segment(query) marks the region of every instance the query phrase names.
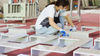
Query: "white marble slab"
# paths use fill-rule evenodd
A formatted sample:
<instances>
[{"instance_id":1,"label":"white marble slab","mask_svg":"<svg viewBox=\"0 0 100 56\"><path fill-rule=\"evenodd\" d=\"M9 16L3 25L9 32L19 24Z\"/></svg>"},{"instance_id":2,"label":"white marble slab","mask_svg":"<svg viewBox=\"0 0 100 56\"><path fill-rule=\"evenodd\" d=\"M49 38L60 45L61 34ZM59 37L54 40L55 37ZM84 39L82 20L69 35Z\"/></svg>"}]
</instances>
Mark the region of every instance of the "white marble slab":
<instances>
[{"instance_id":1,"label":"white marble slab","mask_svg":"<svg viewBox=\"0 0 100 56\"><path fill-rule=\"evenodd\" d=\"M6 55L0 54L0 56L8 56Z\"/></svg>"},{"instance_id":2,"label":"white marble slab","mask_svg":"<svg viewBox=\"0 0 100 56\"><path fill-rule=\"evenodd\" d=\"M69 37L80 37L85 38L89 38L89 34L100 30L100 27L87 26L83 26L81 27L81 31L78 30L74 32L70 31L68 31L72 28L70 27L65 26L64 30L71 36ZM87 28L93 29L91 30L85 31L86 27Z\"/></svg>"},{"instance_id":3,"label":"white marble slab","mask_svg":"<svg viewBox=\"0 0 100 56\"><path fill-rule=\"evenodd\" d=\"M18 55L16 56L29 56L31 55L22 54L20 54Z\"/></svg>"},{"instance_id":4,"label":"white marble slab","mask_svg":"<svg viewBox=\"0 0 100 56\"><path fill-rule=\"evenodd\" d=\"M0 42L0 47L2 51L2 53L5 52L8 52L14 50L27 48L28 47L39 44L40 43L45 42L56 38L58 37L54 37L53 39L53 35L51 38L51 36L49 37L48 35L48 38L38 39L34 40L34 39L29 40L28 35L27 37L27 33L26 35L24 34L20 34L18 35L17 33L17 36L14 36L14 34L11 34L7 33L3 36L10 36L10 38L1 39ZM35 38L32 34L31 38ZM5 51L5 48L9 48L8 49ZM12 50L10 50L11 48ZM36 36L36 35L35 34L35 36Z\"/></svg>"},{"instance_id":5,"label":"white marble slab","mask_svg":"<svg viewBox=\"0 0 100 56\"><path fill-rule=\"evenodd\" d=\"M75 41L73 43L69 43L69 44L63 47L59 47L59 44L53 46L39 45L36 46L31 48L31 56L34 55L34 53L32 52L36 52L34 51L39 52L38 54L36 54L35 55L40 55L47 54L45 52L49 52L47 53L53 52L60 53L64 53L65 54L75 49L84 45L90 41L94 40L91 38L77 38L73 37L75 38L69 37L70 38L65 37L67 38L61 37L60 39L67 41L67 40L73 42L71 41ZM44 52L44 53L39 54L41 52ZM94 44L92 43L91 43L92 45Z\"/></svg>"},{"instance_id":6,"label":"white marble slab","mask_svg":"<svg viewBox=\"0 0 100 56\"><path fill-rule=\"evenodd\" d=\"M98 37L98 38L94 40L94 49L96 49L100 50L100 37Z\"/></svg>"},{"instance_id":7,"label":"white marble slab","mask_svg":"<svg viewBox=\"0 0 100 56\"><path fill-rule=\"evenodd\" d=\"M5 24L1 24L0 22L0 26L7 25Z\"/></svg>"},{"instance_id":8,"label":"white marble slab","mask_svg":"<svg viewBox=\"0 0 100 56\"><path fill-rule=\"evenodd\" d=\"M18 44L19 42L23 42L23 43L25 42L28 41L28 34L14 34L14 33L5 33L0 36L0 53L5 53L16 50L16 48L14 46L19 45L15 43L15 45L13 45L13 43L10 43L16 41ZM9 45L12 44L13 45L13 47ZM11 48L12 47L12 48ZM15 49L14 48L15 48Z\"/></svg>"},{"instance_id":9,"label":"white marble slab","mask_svg":"<svg viewBox=\"0 0 100 56\"><path fill-rule=\"evenodd\" d=\"M7 30L12 28L25 26L27 25L17 24L0 24L3 25L7 25L7 27L4 27L0 28L0 31L7 31Z\"/></svg>"},{"instance_id":10,"label":"white marble slab","mask_svg":"<svg viewBox=\"0 0 100 56\"><path fill-rule=\"evenodd\" d=\"M94 56L100 56L100 50L88 49L80 48L76 50L75 49L73 56L79 56L83 55L88 56L86 55L91 56L89 55Z\"/></svg>"}]
</instances>

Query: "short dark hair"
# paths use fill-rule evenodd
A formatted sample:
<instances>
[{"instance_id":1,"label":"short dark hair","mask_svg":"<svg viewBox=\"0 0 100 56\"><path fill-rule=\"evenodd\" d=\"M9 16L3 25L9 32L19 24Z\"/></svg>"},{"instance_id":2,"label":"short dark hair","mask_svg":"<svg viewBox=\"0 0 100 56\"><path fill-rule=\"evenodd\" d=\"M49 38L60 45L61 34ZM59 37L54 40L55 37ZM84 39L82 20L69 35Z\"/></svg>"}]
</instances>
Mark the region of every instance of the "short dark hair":
<instances>
[{"instance_id":1,"label":"short dark hair","mask_svg":"<svg viewBox=\"0 0 100 56\"><path fill-rule=\"evenodd\" d=\"M69 5L69 1L67 0L56 0L58 1L54 4L57 6L63 5L62 6L64 7L68 5Z\"/></svg>"},{"instance_id":2,"label":"short dark hair","mask_svg":"<svg viewBox=\"0 0 100 56\"><path fill-rule=\"evenodd\" d=\"M69 1L67 0L57 0L56 2L51 2L50 4L46 5L47 8L48 5L55 4L57 6L63 5L62 6L64 7L68 5L69 5Z\"/></svg>"}]
</instances>

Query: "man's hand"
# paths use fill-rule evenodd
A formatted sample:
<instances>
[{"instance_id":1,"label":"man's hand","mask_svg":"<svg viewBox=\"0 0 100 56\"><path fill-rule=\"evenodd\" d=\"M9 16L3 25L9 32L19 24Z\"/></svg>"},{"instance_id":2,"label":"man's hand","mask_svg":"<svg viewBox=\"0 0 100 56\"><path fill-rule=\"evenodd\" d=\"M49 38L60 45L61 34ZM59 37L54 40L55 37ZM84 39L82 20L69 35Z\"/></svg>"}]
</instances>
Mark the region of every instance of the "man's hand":
<instances>
[{"instance_id":1,"label":"man's hand","mask_svg":"<svg viewBox=\"0 0 100 56\"><path fill-rule=\"evenodd\" d=\"M76 26L74 27L72 27L72 29L69 30L74 32L77 31Z\"/></svg>"},{"instance_id":2,"label":"man's hand","mask_svg":"<svg viewBox=\"0 0 100 56\"><path fill-rule=\"evenodd\" d=\"M68 35L65 31L61 31L63 37L64 36L68 36L69 38L69 33Z\"/></svg>"},{"instance_id":3,"label":"man's hand","mask_svg":"<svg viewBox=\"0 0 100 56\"><path fill-rule=\"evenodd\" d=\"M68 36L69 38L69 34L68 34L62 29L58 30L61 32L62 36Z\"/></svg>"}]
</instances>

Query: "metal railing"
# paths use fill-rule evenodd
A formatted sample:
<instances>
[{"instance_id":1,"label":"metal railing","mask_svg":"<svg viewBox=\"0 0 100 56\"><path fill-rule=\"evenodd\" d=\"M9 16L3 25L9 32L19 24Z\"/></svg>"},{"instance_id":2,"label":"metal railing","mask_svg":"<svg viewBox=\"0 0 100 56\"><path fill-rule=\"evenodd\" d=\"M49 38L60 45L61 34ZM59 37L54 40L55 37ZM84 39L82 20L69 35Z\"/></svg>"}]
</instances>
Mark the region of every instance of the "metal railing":
<instances>
[{"instance_id":1,"label":"metal railing","mask_svg":"<svg viewBox=\"0 0 100 56\"><path fill-rule=\"evenodd\" d=\"M80 8L80 0L78 0L78 5L77 16L74 16L72 15L73 11L72 13L73 9L73 0L71 0L70 7L70 17L74 20L75 19L79 19L79 23L81 21L81 17Z\"/></svg>"},{"instance_id":2,"label":"metal railing","mask_svg":"<svg viewBox=\"0 0 100 56\"><path fill-rule=\"evenodd\" d=\"M24 24L26 19L23 18L37 17L36 16L38 15L37 10L37 4L39 3L34 2L36 3L14 3L8 4L4 4L4 20L24 20L23 21ZM15 18L16 18L17 19L15 19Z\"/></svg>"}]
</instances>

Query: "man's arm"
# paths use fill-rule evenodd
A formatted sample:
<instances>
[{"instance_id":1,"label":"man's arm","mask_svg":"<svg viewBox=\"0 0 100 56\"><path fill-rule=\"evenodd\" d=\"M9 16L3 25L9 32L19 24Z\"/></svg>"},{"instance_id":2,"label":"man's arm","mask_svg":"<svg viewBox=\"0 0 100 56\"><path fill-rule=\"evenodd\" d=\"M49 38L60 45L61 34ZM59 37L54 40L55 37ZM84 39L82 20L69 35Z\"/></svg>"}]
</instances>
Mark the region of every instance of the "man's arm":
<instances>
[{"instance_id":1,"label":"man's arm","mask_svg":"<svg viewBox=\"0 0 100 56\"><path fill-rule=\"evenodd\" d=\"M68 15L65 16L66 19L72 27L75 27L72 21Z\"/></svg>"},{"instance_id":2,"label":"man's arm","mask_svg":"<svg viewBox=\"0 0 100 56\"><path fill-rule=\"evenodd\" d=\"M62 36L68 36L69 38L69 34L68 34L62 29L54 22L54 18L50 17L49 18L49 24L53 27L58 30L62 33Z\"/></svg>"},{"instance_id":3,"label":"man's arm","mask_svg":"<svg viewBox=\"0 0 100 56\"><path fill-rule=\"evenodd\" d=\"M50 17L49 18L49 24L56 29L58 30L62 29L54 22L54 18Z\"/></svg>"}]
</instances>

